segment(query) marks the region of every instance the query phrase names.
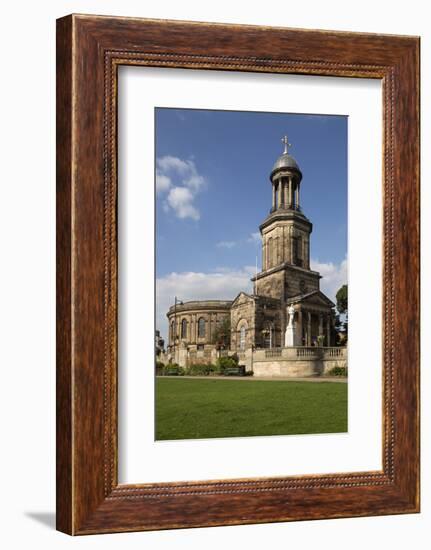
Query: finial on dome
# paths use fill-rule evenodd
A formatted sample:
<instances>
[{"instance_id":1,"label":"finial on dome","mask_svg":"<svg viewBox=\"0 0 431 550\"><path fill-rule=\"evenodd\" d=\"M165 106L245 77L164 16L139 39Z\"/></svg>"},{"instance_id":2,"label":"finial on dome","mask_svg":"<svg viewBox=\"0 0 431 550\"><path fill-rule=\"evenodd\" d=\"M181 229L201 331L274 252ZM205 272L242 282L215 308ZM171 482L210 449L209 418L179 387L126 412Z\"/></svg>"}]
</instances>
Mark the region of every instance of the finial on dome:
<instances>
[{"instance_id":1,"label":"finial on dome","mask_svg":"<svg viewBox=\"0 0 431 550\"><path fill-rule=\"evenodd\" d=\"M282 154L287 154L288 152L288 148L292 146L291 145L288 141L288 137L285 135L281 140L284 145L284 153Z\"/></svg>"}]
</instances>

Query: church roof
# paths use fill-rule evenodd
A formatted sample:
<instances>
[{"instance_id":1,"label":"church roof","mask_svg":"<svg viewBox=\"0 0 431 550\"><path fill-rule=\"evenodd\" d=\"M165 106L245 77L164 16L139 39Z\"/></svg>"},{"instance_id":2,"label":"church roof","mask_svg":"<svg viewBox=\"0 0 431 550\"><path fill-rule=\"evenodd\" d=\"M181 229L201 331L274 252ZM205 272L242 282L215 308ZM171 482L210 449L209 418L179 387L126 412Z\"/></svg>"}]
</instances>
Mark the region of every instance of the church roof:
<instances>
[{"instance_id":1,"label":"church roof","mask_svg":"<svg viewBox=\"0 0 431 550\"><path fill-rule=\"evenodd\" d=\"M275 171L286 169L296 170L302 176L301 172L297 163L293 156L289 155L288 148L292 145L288 141L287 135L286 137L285 135L281 141L284 145L284 152L278 158L273 166L271 173L271 179Z\"/></svg>"},{"instance_id":2,"label":"church roof","mask_svg":"<svg viewBox=\"0 0 431 550\"><path fill-rule=\"evenodd\" d=\"M288 298L286 301L289 304L298 303L306 301L311 298L316 297L325 302L329 307L334 307L335 305L324 293L319 290L316 290L302 294L299 294Z\"/></svg>"},{"instance_id":3,"label":"church roof","mask_svg":"<svg viewBox=\"0 0 431 550\"><path fill-rule=\"evenodd\" d=\"M271 174L272 173L279 169L287 168L291 168L295 169L299 171L299 167L295 159L290 154L286 152L287 153L284 153L279 157L278 158L273 166Z\"/></svg>"}]
</instances>

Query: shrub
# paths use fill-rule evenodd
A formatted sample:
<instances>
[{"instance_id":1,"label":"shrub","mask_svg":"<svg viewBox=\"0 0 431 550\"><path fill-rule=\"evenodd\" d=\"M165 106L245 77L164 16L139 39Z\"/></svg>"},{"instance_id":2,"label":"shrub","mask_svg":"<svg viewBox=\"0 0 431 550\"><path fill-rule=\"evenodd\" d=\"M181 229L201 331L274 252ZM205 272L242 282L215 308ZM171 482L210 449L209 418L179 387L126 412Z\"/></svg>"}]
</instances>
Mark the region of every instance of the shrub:
<instances>
[{"instance_id":1,"label":"shrub","mask_svg":"<svg viewBox=\"0 0 431 550\"><path fill-rule=\"evenodd\" d=\"M185 369L177 364L178 363L174 363L164 364L160 362L156 362L156 375L158 376L177 375L181 376L185 374Z\"/></svg>"},{"instance_id":2,"label":"shrub","mask_svg":"<svg viewBox=\"0 0 431 550\"><path fill-rule=\"evenodd\" d=\"M223 374L225 370L229 368L233 368L238 366L238 358L236 357L219 357L217 360L216 366L218 371L222 374Z\"/></svg>"},{"instance_id":3,"label":"shrub","mask_svg":"<svg viewBox=\"0 0 431 550\"><path fill-rule=\"evenodd\" d=\"M328 370L328 375L333 376L347 376L347 367L343 367L335 366L337 367L333 367L329 372Z\"/></svg>"},{"instance_id":4,"label":"shrub","mask_svg":"<svg viewBox=\"0 0 431 550\"><path fill-rule=\"evenodd\" d=\"M211 364L193 364L188 367L185 371L186 374L190 376L209 375L210 373L215 371L216 369L215 365Z\"/></svg>"},{"instance_id":5,"label":"shrub","mask_svg":"<svg viewBox=\"0 0 431 550\"><path fill-rule=\"evenodd\" d=\"M155 371L157 376L160 376L164 374L164 370L165 366L162 362L158 361L156 361L155 367Z\"/></svg>"}]
</instances>

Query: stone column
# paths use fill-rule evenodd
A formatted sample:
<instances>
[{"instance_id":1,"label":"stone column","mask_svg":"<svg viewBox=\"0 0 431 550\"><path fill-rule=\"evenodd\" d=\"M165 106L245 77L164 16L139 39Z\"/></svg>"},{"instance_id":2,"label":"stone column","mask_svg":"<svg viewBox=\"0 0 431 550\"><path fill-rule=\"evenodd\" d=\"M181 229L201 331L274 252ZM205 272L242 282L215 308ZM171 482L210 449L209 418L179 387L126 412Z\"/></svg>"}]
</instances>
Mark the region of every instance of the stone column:
<instances>
[{"instance_id":1,"label":"stone column","mask_svg":"<svg viewBox=\"0 0 431 550\"><path fill-rule=\"evenodd\" d=\"M275 183L273 183L272 186L272 208L275 209L276 205L276 198Z\"/></svg>"},{"instance_id":2,"label":"stone column","mask_svg":"<svg viewBox=\"0 0 431 550\"><path fill-rule=\"evenodd\" d=\"M279 209L282 203L282 179L278 180L278 207Z\"/></svg>"},{"instance_id":3,"label":"stone column","mask_svg":"<svg viewBox=\"0 0 431 550\"><path fill-rule=\"evenodd\" d=\"M302 341L303 327L303 314L302 309L299 309L297 313L297 327L296 334L297 340L296 344L297 346L301 346L303 345Z\"/></svg>"},{"instance_id":4,"label":"stone column","mask_svg":"<svg viewBox=\"0 0 431 550\"><path fill-rule=\"evenodd\" d=\"M311 313L309 312L307 312L307 346L311 346Z\"/></svg>"},{"instance_id":5,"label":"stone column","mask_svg":"<svg viewBox=\"0 0 431 550\"><path fill-rule=\"evenodd\" d=\"M323 314L319 314L319 336L322 335L323 335Z\"/></svg>"},{"instance_id":6,"label":"stone column","mask_svg":"<svg viewBox=\"0 0 431 550\"><path fill-rule=\"evenodd\" d=\"M197 314L194 315L195 321L195 342L197 345L198 339L198 318Z\"/></svg>"},{"instance_id":7,"label":"stone column","mask_svg":"<svg viewBox=\"0 0 431 550\"><path fill-rule=\"evenodd\" d=\"M331 332L331 319L330 315L327 315L326 324L326 346L328 346L328 348L331 344L330 340Z\"/></svg>"},{"instance_id":8,"label":"stone column","mask_svg":"<svg viewBox=\"0 0 431 550\"><path fill-rule=\"evenodd\" d=\"M288 179L288 205L290 209L292 206L292 178L291 175Z\"/></svg>"},{"instance_id":9,"label":"stone column","mask_svg":"<svg viewBox=\"0 0 431 550\"><path fill-rule=\"evenodd\" d=\"M300 205L300 183L298 183L296 189L296 195L297 193L296 200L296 204L299 209Z\"/></svg>"}]
</instances>

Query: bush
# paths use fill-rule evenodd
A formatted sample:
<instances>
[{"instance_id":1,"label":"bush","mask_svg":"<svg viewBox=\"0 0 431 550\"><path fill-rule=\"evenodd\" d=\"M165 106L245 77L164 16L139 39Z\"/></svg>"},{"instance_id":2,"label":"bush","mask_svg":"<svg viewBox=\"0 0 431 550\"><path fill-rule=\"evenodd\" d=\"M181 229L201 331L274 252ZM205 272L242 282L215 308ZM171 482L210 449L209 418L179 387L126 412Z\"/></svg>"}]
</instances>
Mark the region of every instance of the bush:
<instances>
[{"instance_id":1,"label":"bush","mask_svg":"<svg viewBox=\"0 0 431 550\"><path fill-rule=\"evenodd\" d=\"M177 363L164 364L158 361L156 363L156 375L159 376L176 375L183 376L185 373L185 369L177 364Z\"/></svg>"},{"instance_id":2,"label":"bush","mask_svg":"<svg viewBox=\"0 0 431 550\"><path fill-rule=\"evenodd\" d=\"M328 370L328 375L333 376L347 376L347 367L343 367L335 366L337 367L333 367L329 372Z\"/></svg>"},{"instance_id":3,"label":"bush","mask_svg":"<svg viewBox=\"0 0 431 550\"><path fill-rule=\"evenodd\" d=\"M223 374L226 369L230 368L234 368L238 366L238 358L236 357L219 357L217 360L216 366L218 371L222 374Z\"/></svg>"},{"instance_id":4,"label":"bush","mask_svg":"<svg viewBox=\"0 0 431 550\"><path fill-rule=\"evenodd\" d=\"M206 376L216 371L216 366L212 364L192 364L194 365L190 365L185 371L185 375L186 374L190 376L202 376L202 375Z\"/></svg>"},{"instance_id":5,"label":"bush","mask_svg":"<svg viewBox=\"0 0 431 550\"><path fill-rule=\"evenodd\" d=\"M162 362L158 361L156 361L155 367L156 375L161 376L159 375L163 375L165 366Z\"/></svg>"}]
</instances>

